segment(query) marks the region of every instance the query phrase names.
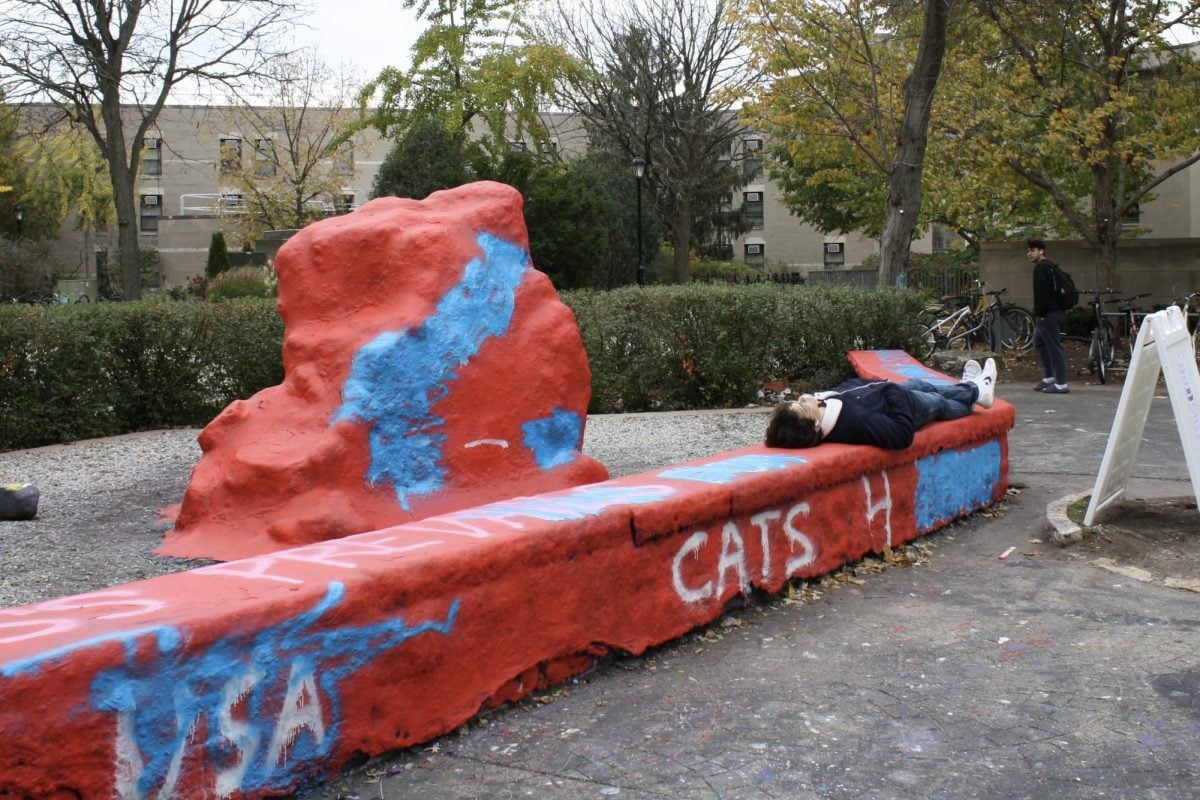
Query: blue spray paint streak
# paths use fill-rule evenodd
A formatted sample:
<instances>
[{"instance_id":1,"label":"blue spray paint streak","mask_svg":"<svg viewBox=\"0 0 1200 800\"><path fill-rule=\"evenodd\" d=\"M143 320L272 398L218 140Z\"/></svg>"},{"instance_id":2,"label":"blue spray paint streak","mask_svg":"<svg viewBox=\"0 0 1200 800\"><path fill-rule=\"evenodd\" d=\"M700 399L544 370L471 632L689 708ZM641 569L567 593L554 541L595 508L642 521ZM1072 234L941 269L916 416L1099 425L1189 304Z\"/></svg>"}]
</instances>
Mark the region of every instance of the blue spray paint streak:
<instances>
[{"instance_id":1,"label":"blue spray paint streak","mask_svg":"<svg viewBox=\"0 0 1200 800\"><path fill-rule=\"evenodd\" d=\"M794 465L806 463L806 459L795 456L744 455L696 466L674 468L658 473L660 477L714 484L729 484L742 475L766 472L787 468Z\"/></svg>"},{"instance_id":2,"label":"blue spray paint streak","mask_svg":"<svg viewBox=\"0 0 1200 800\"><path fill-rule=\"evenodd\" d=\"M152 636L157 639L159 652L169 652L177 648L181 642L179 632L174 628L162 626L154 626L146 628L94 637L40 653L28 659L11 662L0 668L0 676L7 678L36 671L45 663L58 661L75 651L97 647L110 642L117 642L123 645L127 659L132 659L136 653L137 641L146 636Z\"/></svg>"},{"instance_id":3,"label":"blue spray paint streak","mask_svg":"<svg viewBox=\"0 0 1200 800\"><path fill-rule=\"evenodd\" d=\"M676 494L670 487L643 486L610 486L596 485L582 488L568 495L532 497L497 503L454 513L455 518L498 520L516 517L523 517L554 521L571 521L597 516L610 507L651 504Z\"/></svg>"},{"instance_id":4,"label":"blue spray paint streak","mask_svg":"<svg viewBox=\"0 0 1200 800\"><path fill-rule=\"evenodd\" d=\"M944 374L928 368L915 361L907 352L900 350L883 350L881 351L874 351L879 359L881 366L890 371L907 379L920 379L931 383L944 385L956 382L947 378Z\"/></svg>"},{"instance_id":5,"label":"blue spray paint streak","mask_svg":"<svg viewBox=\"0 0 1200 800\"><path fill-rule=\"evenodd\" d=\"M915 502L916 523L918 531L929 531L939 524L991 502L995 488L1000 479L1001 448L998 441L990 441L969 450L945 451L924 457L916 462L918 473Z\"/></svg>"},{"instance_id":6,"label":"blue spray paint streak","mask_svg":"<svg viewBox=\"0 0 1200 800\"><path fill-rule=\"evenodd\" d=\"M484 257L467 263L462 281L443 296L432 315L418 328L382 333L358 351L343 389L343 401L331 422L349 420L372 423L369 437L371 461L366 478L373 484L391 482L401 507L410 511L409 496L436 492L446 480L441 452L447 437L441 432L444 420L432 414L432 405L449 393L449 385L461 367L477 354L486 339L505 333L511 323L515 302L515 292L529 264L528 252L518 246L483 232L476 238Z\"/></svg>"},{"instance_id":7,"label":"blue spray paint streak","mask_svg":"<svg viewBox=\"0 0 1200 800\"><path fill-rule=\"evenodd\" d=\"M291 772L326 755L337 739L341 716L338 683L385 652L422 633L450 634L460 602L453 601L444 620L409 625L399 618L357 628L311 631L313 626L344 599L344 585L334 581L318 606L272 629L228 636L200 654L183 653L179 648L159 650L156 658L134 658L136 633L129 634L126 663L98 674L91 684L93 709L107 713L127 713L134 721L133 736L145 764L136 786L141 797L164 785L174 755L185 747L203 717L208 739L203 743L209 763L219 767L237 764L236 748L219 728L219 713L229 705L225 689L244 677L253 676L243 701L246 705L245 719L237 724L260 729L253 738L258 744L249 754L240 787L245 793L286 786ZM322 742L306 728L302 728L288 749L287 765L272 763L268 746L293 667L302 675L312 675L319 684L330 713Z\"/></svg>"},{"instance_id":8,"label":"blue spray paint streak","mask_svg":"<svg viewBox=\"0 0 1200 800\"><path fill-rule=\"evenodd\" d=\"M521 426L524 436L524 446L532 452L539 467L544 470L570 462L575 458L581 441L583 426L583 421L577 413L561 408L555 408L550 417L531 421Z\"/></svg>"}]
</instances>

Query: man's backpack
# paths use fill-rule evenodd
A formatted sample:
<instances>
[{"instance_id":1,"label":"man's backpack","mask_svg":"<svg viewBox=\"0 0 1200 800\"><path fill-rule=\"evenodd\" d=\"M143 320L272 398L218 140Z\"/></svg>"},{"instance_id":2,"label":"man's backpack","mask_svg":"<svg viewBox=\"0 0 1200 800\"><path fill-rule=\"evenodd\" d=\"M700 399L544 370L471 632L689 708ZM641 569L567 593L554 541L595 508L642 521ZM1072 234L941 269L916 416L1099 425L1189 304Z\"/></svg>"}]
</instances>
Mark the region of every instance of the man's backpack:
<instances>
[{"instance_id":1,"label":"man's backpack","mask_svg":"<svg viewBox=\"0 0 1200 800\"><path fill-rule=\"evenodd\" d=\"M1058 308L1065 311L1075 307L1079 303L1080 293L1070 275L1054 262L1047 260L1051 270L1053 290L1057 303Z\"/></svg>"}]
</instances>

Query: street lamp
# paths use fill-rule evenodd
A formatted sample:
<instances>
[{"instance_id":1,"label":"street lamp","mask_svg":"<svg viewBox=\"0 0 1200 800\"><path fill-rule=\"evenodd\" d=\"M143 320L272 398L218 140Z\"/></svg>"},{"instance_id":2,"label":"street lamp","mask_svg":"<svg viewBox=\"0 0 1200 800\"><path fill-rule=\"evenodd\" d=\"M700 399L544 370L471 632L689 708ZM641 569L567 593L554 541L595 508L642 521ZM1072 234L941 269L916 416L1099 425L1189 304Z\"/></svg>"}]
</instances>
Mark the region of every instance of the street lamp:
<instances>
[{"instance_id":1,"label":"street lamp","mask_svg":"<svg viewBox=\"0 0 1200 800\"><path fill-rule=\"evenodd\" d=\"M17 236L21 238L22 234L23 222L25 213L25 209L22 204L18 204L14 207L17 230Z\"/></svg>"},{"instance_id":2,"label":"street lamp","mask_svg":"<svg viewBox=\"0 0 1200 800\"><path fill-rule=\"evenodd\" d=\"M635 175L637 190L637 281L639 286L645 286L645 268L643 256L642 235L642 206L641 183L645 171L646 161L640 157L635 157L631 163Z\"/></svg>"}]
</instances>

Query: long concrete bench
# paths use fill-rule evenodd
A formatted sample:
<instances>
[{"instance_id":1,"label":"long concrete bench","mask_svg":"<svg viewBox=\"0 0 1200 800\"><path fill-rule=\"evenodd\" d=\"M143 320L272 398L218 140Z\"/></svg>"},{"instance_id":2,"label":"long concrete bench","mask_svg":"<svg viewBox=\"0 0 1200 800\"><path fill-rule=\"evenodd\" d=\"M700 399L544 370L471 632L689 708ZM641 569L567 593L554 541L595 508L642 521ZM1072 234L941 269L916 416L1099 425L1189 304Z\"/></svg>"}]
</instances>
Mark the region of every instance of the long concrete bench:
<instances>
[{"instance_id":1,"label":"long concrete bench","mask_svg":"<svg viewBox=\"0 0 1200 800\"><path fill-rule=\"evenodd\" d=\"M390 528L0 612L0 796L49 798L254 798L274 796L331 773L354 758L419 743L455 729L485 707L512 701L578 674L609 652L637 653L717 619L730 600L756 590L778 592L793 578L815 578L855 559L913 539L1003 497L1006 488L1012 407L998 399L993 409L924 427L904 452L832 444L801 452L752 447L620 479L475 507ZM857 372L868 377L947 379L895 351L852 353Z\"/></svg>"}]
</instances>

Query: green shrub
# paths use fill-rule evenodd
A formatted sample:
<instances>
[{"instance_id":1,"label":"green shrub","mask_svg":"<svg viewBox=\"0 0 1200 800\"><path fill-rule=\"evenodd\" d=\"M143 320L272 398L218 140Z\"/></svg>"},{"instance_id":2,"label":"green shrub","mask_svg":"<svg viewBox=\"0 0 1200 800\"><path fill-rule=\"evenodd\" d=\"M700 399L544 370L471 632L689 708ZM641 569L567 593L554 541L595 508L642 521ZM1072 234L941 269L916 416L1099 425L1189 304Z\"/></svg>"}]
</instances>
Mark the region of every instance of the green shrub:
<instances>
[{"instance_id":1,"label":"green shrub","mask_svg":"<svg viewBox=\"0 0 1200 800\"><path fill-rule=\"evenodd\" d=\"M45 307L0 305L0 451L160 427L204 425L229 403L282 381L282 324L272 299L238 299L216 304L150 302L77 304ZM784 379L809 388L826 388L851 375L847 350L903 348L911 344L923 294L893 290L868 291L828 286L693 284L683 286L629 287L609 292L582 290L561 293L574 312L592 369L592 413L740 406L753 401L764 380Z\"/></svg>"},{"instance_id":2,"label":"green shrub","mask_svg":"<svg viewBox=\"0 0 1200 800\"><path fill-rule=\"evenodd\" d=\"M734 406L752 401L763 380L784 379L824 388L851 375L845 352L854 349L904 348L915 344L913 320L924 302L921 293L887 290L867 292L839 287L797 287L768 284L737 286L691 284L687 286L630 287L609 292L576 291L561 294L576 315L592 369L592 411L596 413Z\"/></svg>"},{"instance_id":3,"label":"green shrub","mask_svg":"<svg viewBox=\"0 0 1200 800\"><path fill-rule=\"evenodd\" d=\"M217 231L212 234L205 269L205 277L210 280L215 278L222 273L227 271L232 267L230 255L228 251L223 232Z\"/></svg>"},{"instance_id":4,"label":"green shrub","mask_svg":"<svg viewBox=\"0 0 1200 800\"><path fill-rule=\"evenodd\" d=\"M208 282L205 297L211 302L239 298L273 298L275 291L273 276L268 267L245 266L230 269L219 274Z\"/></svg>"},{"instance_id":5,"label":"green shrub","mask_svg":"<svg viewBox=\"0 0 1200 800\"><path fill-rule=\"evenodd\" d=\"M216 305L151 302L74 304L57 306L0 306L0 451L155 428L205 424L230 402L282 381L282 324L272 301L256 300Z\"/></svg>"},{"instance_id":6,"label":"green shrub","mask_svg":"<svg viewBox=\"0 0 1200 800\"><path fill-rule=\"evenodd\" d=\"M738 283L754 283L766 281L766 275L761 271L742 262L704 259L699 259L691 262L690 275L692 282L710 283L715 282Z\"/></svg>"},{"instance_id":7,"label":"green shrub","mask_svg":"<svg viewBox=\"0 0 1200 800\"><path fill-rule=\"evenodd\" d=\"M63 273L64 268L61 262L52 256L46 243L29 239L12 239L0 236L0 303L11 298L16 298L47 294L53 289L55 277Z\"/></svg>"}]
</instances>

